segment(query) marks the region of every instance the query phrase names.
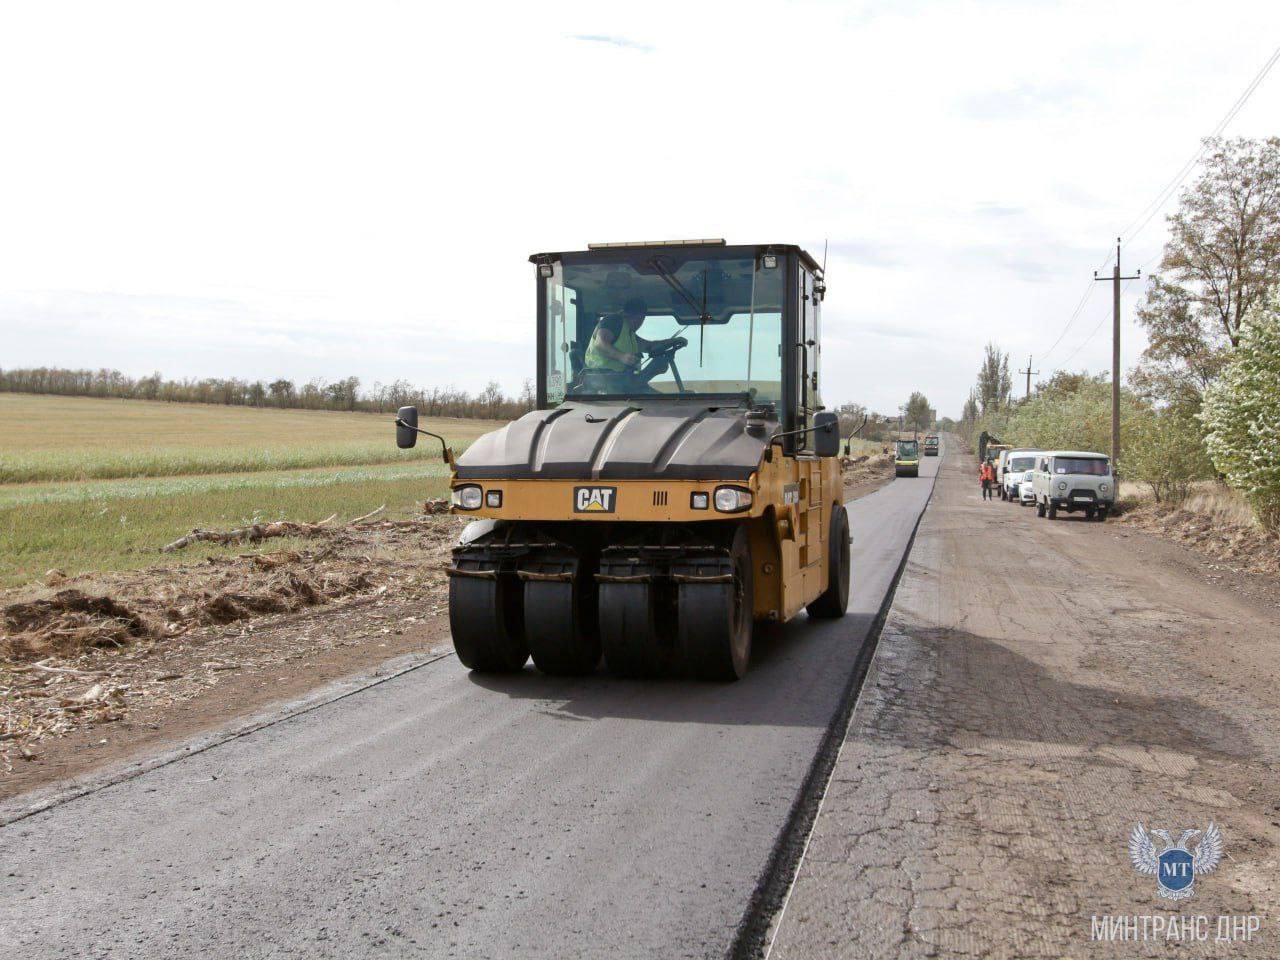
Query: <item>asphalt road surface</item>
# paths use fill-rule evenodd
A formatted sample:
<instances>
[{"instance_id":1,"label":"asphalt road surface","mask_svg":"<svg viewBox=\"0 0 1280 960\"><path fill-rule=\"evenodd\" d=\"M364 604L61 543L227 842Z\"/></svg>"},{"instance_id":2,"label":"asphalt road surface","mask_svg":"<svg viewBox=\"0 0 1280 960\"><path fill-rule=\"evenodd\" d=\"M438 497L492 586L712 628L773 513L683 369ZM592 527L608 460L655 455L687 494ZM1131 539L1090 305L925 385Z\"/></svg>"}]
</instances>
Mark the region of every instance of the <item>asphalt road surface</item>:
<instances>
[{"instance_id":1,"label":"asphalt road surface","mask_svg":"<svg viewBox=\"0 0 1280 960\"><path fill-rule=\"evenodd\" d=\"M850 682L933 487L937 459L928 459L919 479L900 479L850 505L855 570L849 614L840 621L798 621L758 633L751 673L738 684L547 678L531 670L514 677L472 677L452 655L342 699L0 828L0 955L7 957L523 956L720 957L730 951L767 886L791 819L834 721L847 715Z\"/></svg>"}]
</instances>

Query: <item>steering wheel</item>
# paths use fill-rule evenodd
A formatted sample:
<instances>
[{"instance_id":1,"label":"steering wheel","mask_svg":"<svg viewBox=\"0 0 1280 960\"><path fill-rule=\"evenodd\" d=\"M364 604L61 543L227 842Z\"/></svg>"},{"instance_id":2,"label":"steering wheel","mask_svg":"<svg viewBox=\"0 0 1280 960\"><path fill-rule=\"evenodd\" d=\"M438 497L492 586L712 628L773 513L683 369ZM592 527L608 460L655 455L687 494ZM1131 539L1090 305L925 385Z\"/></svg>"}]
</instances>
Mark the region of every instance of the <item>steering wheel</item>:
<instances>
[{"instance_id":1,"label":"steering wheel","mask_svg":"<svg viewBox=\"0 0 1280 960\"><path fill-rule=\"evenodd\" d=\"M674 337L662 342L654 344L648 352L649 364L659 363L666 364L671 373L679 393L685 393L685 388L675 360L675 354L689 343L685 337ZM652 379L653 374L649 374Z\"/></svg>"},{"instance_id":2,"label":"steering wheel","mask_svg":"<svg viewBox=\"0 0 1280 960\"><path fill-rule=\"evenodd\" d=\"M652 359L670 360L677 351L688 345L687 339L683 337L678 336L654 345L647 355Z\"/></svg>"}]
</instances>

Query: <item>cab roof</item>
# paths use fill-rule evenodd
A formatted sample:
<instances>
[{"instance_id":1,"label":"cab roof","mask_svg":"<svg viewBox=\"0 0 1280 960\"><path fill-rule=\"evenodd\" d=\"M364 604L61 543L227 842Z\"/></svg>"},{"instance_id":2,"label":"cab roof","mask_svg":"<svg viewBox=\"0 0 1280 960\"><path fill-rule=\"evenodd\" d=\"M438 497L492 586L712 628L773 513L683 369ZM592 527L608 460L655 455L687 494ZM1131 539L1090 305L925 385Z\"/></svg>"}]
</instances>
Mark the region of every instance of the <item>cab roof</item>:
<instances>
[{"instance_id":1,"label":"cab roof","mask_svg":"<svg viewBox=\"0 0 1280 960\"><path fill-rule=\"evenodd\" d=\"M793 244L759 244L729 245L722 239L685 240L590 243L587 250L552 251L532 254L529 258L530 263L543 263L558 260L567 255L587 255L594 253L634 250L653 250L667 248L686 249L700 247L744 252L785 254L796 253L809 270L820 275L824 272L822 266L800 246Z\"/></svg>"}]
</instances>

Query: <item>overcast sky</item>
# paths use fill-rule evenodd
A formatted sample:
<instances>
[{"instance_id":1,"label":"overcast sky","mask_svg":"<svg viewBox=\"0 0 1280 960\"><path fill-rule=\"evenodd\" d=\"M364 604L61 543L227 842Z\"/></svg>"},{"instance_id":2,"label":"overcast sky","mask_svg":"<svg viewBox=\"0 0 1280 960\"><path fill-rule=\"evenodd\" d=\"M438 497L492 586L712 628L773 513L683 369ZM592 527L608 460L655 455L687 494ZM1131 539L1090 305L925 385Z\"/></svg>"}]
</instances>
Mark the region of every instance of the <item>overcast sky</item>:
<instances>
[{"instance_id":1,"label":"overcast sky","mask_svg":"<svg viewBox=\"0 0 1280 960\"><path fill-rule=\"evenodd\" d=\"M1042 371L1109 367L1108 290L1101 284L1051 356L1046 356L1111 244L1183 165L1280 42L1280 4L1269 2L933 3L905 0L857 3L285 3L6 4L0 28L0 366L110 366L138 375L382 379L478 388L495 377L513 392L534 370L533 277L527 254L613 240L722 236L733 242L798 242L819 257L830 239L824 361L826 401L856 400L888 412L921 388L944 414L957 415L990 338ZM1226 131L1251 137L1280 133L1280 66ZM1126 271L1158 256L1165 229L1157 216L1124 251ZM1141 347L1140 333L1126 322L1127 367ZM1127 291L1126 319L1142 286Z\"/></svg>"}]
</instances>

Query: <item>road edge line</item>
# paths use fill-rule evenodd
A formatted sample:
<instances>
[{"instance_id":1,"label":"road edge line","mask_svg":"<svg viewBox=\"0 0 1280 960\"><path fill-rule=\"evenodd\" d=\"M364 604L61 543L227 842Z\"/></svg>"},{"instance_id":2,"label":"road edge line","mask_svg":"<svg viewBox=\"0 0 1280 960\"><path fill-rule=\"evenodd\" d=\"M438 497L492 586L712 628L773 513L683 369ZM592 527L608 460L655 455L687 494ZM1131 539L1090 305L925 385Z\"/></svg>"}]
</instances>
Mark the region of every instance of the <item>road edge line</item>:
<instances>
[{"instance_id":1,"label":"road edge line","mask_svg":"<svg viewBox=\"0 0 1280 960\"><path fill-rule=\"evenodd\" d=\"M736 930L726 957L730 960L757 960L768 957L781 924L812 836L835 766L843 747L851 721L898 587L910 557L920 524L932 501L943 457L939 457L939 471L935 473L929 494L916 517L898 565L856 660L836 711L822 741Z\"/></svg>"}]
</instances>

